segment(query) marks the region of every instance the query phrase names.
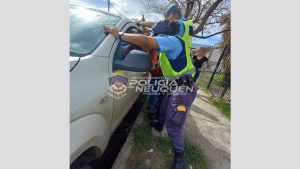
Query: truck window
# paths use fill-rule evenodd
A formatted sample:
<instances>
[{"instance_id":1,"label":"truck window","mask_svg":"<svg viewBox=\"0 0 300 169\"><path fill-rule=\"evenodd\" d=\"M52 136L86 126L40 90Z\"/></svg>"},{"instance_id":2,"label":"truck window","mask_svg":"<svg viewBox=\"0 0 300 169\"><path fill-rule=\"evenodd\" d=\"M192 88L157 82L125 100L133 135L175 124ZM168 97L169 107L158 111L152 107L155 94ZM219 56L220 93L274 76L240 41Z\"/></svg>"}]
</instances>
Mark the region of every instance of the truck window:
<instances>
[{"instance_id":1,"label":"truck window","mask_svg":"<svg viewBox=\"0 0 300 169\"><path fill-rule=\"evenodd\" d=\"M122 41L120 41L115 52L114 56L113 67L113 71L117 70L118 69L118 65L127 55L130 51L134 50L138 50L142 51L142 48L138 46ZM129 27L125 32L125 33L142 34L144 33L141 30L134 27Z\"/></svg>"},{"instance_id":2,"label":"truck window","mask_svg":"<svg viewBox=\"0 0 300 169\"><path fill-rule=\"evenodd\" d=\"M115 26L119 22L121 18L107 13L96 10L78 6L72 6L71 4L70 9L70 56L84 56L90 54L99 46L106 36L106 35L103 31L103 25Z\"/></svg>"}]
</instances>

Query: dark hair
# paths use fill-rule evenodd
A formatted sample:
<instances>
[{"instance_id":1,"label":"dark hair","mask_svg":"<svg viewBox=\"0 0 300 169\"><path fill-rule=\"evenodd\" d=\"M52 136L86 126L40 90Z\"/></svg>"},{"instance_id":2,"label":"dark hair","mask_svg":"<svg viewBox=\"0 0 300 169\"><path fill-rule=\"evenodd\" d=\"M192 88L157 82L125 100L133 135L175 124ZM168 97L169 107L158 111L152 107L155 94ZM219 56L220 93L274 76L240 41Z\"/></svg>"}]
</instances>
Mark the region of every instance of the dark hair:
<instances>
[{"instance_id":1,"label":"dark hair","mask_svg":"<svg viewBox=\"0 0 300 169\"><path fill-rule=\"evenodd\" d=\"M164 20L165 21L161 21L156 24L152 29L154 36L157 36L159 34L163 34L167 35L170 34L169 29L169 25L168 21Z\"/></svg>"},{"instance_id":2,"label":"dark hair","mask_svg":"<svg viewBox=\"0 0 300 169\"><path fill-rule=\"evenodd\" d=\"M173 21L169 22L165 20L163 21L161 21L156 24L152 29L152 30L154 34L154 36L157 36L158 34L171 35L176 35L179 31L180 25L178 21Z\"/></svg>"},{"instance_id":3,"label":"dark hair","mask_svg":"<svg viewBox=\"0 0 300 169\"><path fill-rule=\"evenodd\" d=\"M169 29L170 35L174 35L178 34L178 33L180 29L180 23L177 21L171 21L169 24Z\"/></svg>"}]
</instances>

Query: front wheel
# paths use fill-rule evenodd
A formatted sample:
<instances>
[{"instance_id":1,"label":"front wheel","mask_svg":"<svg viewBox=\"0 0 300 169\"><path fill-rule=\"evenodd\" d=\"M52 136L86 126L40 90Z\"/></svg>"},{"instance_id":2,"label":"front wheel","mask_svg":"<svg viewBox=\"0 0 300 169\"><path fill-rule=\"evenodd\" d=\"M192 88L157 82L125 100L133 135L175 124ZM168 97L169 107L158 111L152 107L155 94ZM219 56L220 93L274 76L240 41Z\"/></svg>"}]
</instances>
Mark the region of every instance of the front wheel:
<instances>
[{"instance_id":1,"label":"front wheel","mask_svg":"<svg viewBox=\"0 0 300 169\"><path fill-rule=\"evenodd\" d=\"M86 152L84 153L77 158L70 166L70 169L93 169L92 164L91 166L90 162L95 159L95 156L91 153Z\"/></svg>"}]
</instances>

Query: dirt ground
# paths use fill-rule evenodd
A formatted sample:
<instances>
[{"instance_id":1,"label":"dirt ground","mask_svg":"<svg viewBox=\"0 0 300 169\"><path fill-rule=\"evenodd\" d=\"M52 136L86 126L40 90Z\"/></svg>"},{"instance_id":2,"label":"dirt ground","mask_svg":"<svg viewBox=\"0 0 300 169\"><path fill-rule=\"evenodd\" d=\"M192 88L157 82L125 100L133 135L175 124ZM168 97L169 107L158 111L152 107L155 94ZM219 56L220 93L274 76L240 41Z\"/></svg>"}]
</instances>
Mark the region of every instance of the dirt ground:
<instances>
[{"instance_id":1,"label":"dirt ground","mask_svg":"<svg viewBox=\"0 0 300 169\"><path fill-rule=\"evenodd\" d=\"M208 162L211 169L230 169L230 163L231 159L230 154L230 121L211 103L209 99L209 95L198 89L197 97L194 102L192 106L190 111L187 116L183 131L185 138L191 143L201 150L204 154ZM135 151L134 146L134 139L132 131L128 137L121 150L112 168L113 169L127 169L127 163L133 157L130 157L131 151ZM134 124L138 126L144 122L144 118L141 112ZM165 128L162 133L158 133L152 130L153 135L161 137L168 137Z\"/></svg>"},{"instance_id":2,"label":"dirt ground","mask_svg":"<svg viewBox=\"0 0 300 169\"><path fill-rule=\"evenodd\" d=\"M230 147L231 142L230 137L230 122L209 100L209 95L198 89L197 97L194 101L185 123L183 132L186 137L194 144L202 150L206 156L210 164L212 169L230 169L231 154Z\"/></svg>"}]
</instances>

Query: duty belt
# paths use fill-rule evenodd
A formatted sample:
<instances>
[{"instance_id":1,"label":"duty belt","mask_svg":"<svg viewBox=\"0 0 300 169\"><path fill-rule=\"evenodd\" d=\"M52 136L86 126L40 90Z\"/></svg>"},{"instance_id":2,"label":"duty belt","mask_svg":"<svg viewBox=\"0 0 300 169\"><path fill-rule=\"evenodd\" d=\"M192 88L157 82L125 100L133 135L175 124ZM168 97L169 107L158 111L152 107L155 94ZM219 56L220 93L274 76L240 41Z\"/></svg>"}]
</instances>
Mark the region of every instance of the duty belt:
<instances>
[{"instance_id":1,"label":"duty belt","mask_svg":"<svg viewBox=\"0 0 300 169\"><path fill-rule=\"evenodd\" d=\"M180 86L187 86L192 87L194 84L194 82L191 74L185 74L181 76L180 75L180 79L176 80L177 85Z\"/></svg>"}]
</instances>

